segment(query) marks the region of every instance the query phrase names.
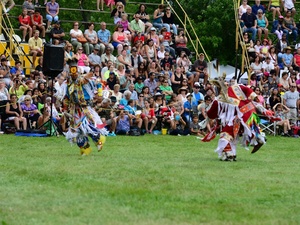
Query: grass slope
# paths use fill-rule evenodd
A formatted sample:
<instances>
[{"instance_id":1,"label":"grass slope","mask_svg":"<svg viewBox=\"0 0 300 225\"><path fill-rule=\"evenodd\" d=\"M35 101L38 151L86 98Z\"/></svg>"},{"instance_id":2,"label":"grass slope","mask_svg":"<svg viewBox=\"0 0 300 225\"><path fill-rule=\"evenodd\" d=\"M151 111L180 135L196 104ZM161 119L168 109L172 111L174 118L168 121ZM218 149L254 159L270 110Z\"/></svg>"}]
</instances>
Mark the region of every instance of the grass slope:
<instances>
[{"instance_id":1,"label":"grass slope","mask_svg":"<svg viewBox=\"0 0 300 225\"><path fill-rule=\"evenodd\" d=\"M202 143L194 137L179 137L146 135L142 137L117 137L108 139L103 151L99 153L95 149L89 157L80 157L77 146L71 147L64 137L38 138L16 137L12 135L1 135L0 140L0 221L4 224L126 224L146 225L151 224L253 224L300 224L299 184L300 180L299 169L299 140L291 138L269 137L268 143L257 153L252 155L239 147L238 152L238 162L219 162L213 150L217 144L217 140L210 143Z\"/></svg>"}]
</instances>

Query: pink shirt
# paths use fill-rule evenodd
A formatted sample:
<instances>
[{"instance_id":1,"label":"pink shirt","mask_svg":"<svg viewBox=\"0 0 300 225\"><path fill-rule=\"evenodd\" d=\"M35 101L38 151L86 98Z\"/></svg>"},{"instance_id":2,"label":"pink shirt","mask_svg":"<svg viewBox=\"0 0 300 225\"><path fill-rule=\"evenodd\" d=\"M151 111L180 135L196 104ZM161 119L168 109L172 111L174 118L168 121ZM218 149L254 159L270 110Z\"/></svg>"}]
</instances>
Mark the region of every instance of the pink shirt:
<instances>
[{"instance_id":1,"label":"pink shirt","mask_svg":"<svg viewBox=\"0 0 300 225\"><path fill-rule=\"evenodd\" d=\"M87 56L83 53L82 53L78 61L78 66L85 66L84 60L88 59L87 58Z\"/></svg>"}]
</instances>

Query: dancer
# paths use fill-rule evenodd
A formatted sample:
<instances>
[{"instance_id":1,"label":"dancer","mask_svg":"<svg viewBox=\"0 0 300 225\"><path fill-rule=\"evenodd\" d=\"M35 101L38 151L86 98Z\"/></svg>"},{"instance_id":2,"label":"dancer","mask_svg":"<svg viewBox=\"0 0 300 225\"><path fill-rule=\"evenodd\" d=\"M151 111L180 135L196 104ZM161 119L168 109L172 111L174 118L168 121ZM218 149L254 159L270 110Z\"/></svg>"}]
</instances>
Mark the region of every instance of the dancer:
<instances>
[{"instance_id":1,"label":"dancer","mask_svg":"<svg viewBox=\"0 0 300 225\"><path fill-rule=\"evenodd\" d=\"M106 125L102 123L101 119L91 106L89 105L93 98L94 89L93 88L93 83L91 80L93 73L91 72L87 74L81 75L78 73L76 60L69 60L68 63L70 67L70 76L67 83L67 92L63 102L64 104L64 112L69 115L70 115L71 119L70 126L68 130L65 134L67 140L72 143L77 143L77 145L80 149L81 156L89 155L91 151L91 148L89 143L88 136L90 136L100 152L106 139L105 135L109 134L104 127Z\"/></svg>"},{"instance_id":2,"label":"dancer","mask_svg":"<svg viewBox=\"0 0 300 225\"><path fill-rule=\"evenodd\" d=\"M250 144L254 147L251 153L258 151L265 142L264 134L260 132L259 125L259 118L256 111L269 117L273 117L271 111L266 110L255 102L256 94L249 88L241 84L237 84L227 87L222 79L213 82L219 90L220 95L212 102L210 107L207 112L208 117L211 119L219 118L222 128L217 149L215 150L222 161L236 161L236 147L239 134L243 134L243 144L246 148ZM201 140L205 142L212 140L215 136L215 132L217 128L217 124L212 130L213 131L209 133Z\"/></svg>"}]
</instances>

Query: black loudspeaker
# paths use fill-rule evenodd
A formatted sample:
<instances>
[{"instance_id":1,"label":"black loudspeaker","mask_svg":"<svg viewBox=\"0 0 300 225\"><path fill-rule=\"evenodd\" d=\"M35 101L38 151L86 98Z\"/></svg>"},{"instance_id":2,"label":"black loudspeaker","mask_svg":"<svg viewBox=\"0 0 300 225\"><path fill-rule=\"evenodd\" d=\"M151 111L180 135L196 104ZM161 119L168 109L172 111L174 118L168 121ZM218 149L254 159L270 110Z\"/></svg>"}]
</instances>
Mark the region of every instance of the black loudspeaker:
<instances>
[{"instance_id":1,"label":"black loudspeaker","mask_svg":"<svg viewBox=\"0 0 300 225\"><path fill-rule=\"evenodd\" d=\"M63 71L64 65L64 47L61 45L57 45L45 44L44 47L43 66L43 72L45 75L53 77L56 76Z\"/></svg>"}]
</instances>

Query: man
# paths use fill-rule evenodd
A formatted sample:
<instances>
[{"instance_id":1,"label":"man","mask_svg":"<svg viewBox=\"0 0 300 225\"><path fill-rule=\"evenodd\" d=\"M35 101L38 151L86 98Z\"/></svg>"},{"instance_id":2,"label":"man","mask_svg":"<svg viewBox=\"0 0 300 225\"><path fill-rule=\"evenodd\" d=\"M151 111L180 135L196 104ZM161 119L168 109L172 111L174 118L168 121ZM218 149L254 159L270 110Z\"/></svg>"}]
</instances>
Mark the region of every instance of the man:
<instances>
[{"instance_id":1,"label":"man","mask_svg":"<svg viewBox=\"0 0 300 225\"><path fill-rule=\"evenodd\" d=\"M130 84L133 84L134 78L132 77L131 72L130 70L126 70L125 73L125 75L120 78L120 92L123 92L129 89Z\"/></svg>"},{"instance_id":2,"label":"man","mask_svg":"<svg viewBox=\"0 0 300 225\"><path fill-rule=\"evenodd\" d=\"M200 84L199 82L195 82L193 88L192 96L192 100L191 100L193 112L194 114L198 114L198 110L197 108L199 104L199 102L204 100L204 97L202 93L198 91L200 90Z\"/></svg>"},{"instance_id":3,"label":"man","mask_svg":"<svg viewBox=\"0 0 300 225\"><path fill-rule=\"evenodd\" d=\"M12 0L2 0L2 3L4 7L3 8L3 15L7 14L15 5L15 2ZM7 9L6 6L9 2L9 6Z\"/></svg>"},{"instance_id":4,"label":"man","mask_svg":"<svg viewBox=\"0 0 300 225\"><path fill-rule=\"evenodd\" d=\"M43 24L43 18L41 14L40 15L40 11L39 9L35 9L34 12L35 13L31 15L32 27L33 32L34 34L35 30L39 30L41 32L42 36L43 43L45 43L45 26Z\"/></svg>"},{"instance_id":5,"label":"man","mask_svg":"<svg viewBox=\"0 0 300 225\"><path fill-rule=\"evenodd\" d=\"M22 65L21 61L16 61L15 64L15 66L11 68L10 73L13 77L21 76L21 77L25 78L25 75L23 70L21 66Z\"/></svg>"},{"instance_id":6,"label":"man","mask_svg":"<svg viewBox=\"0 0 300 225\"><path fill-rule=\"evenodd\" d=\"M296 110L299 105L299 93L296 89L296 84L294 83L290 86L290 90L284 93L283 100L284 105L288 107L290 109L287 115L287 117L290 121L291 119L291 124L297 125L297 120L298 114L300 111L300 109Z\"/></svg>"},{"instance_id":7,"label":"man","mask_svg":"<svg viewBox=\"0 0 300 225\"><path fill-rule=\"evenodd\" d=\"M35 66L36 57L38 56L42 56L43 54L43 42L41 38L39 38L39 30L35 30L34 35L34 36L30 38L28 44L29 42L29 47L30 51L29 53L32 57L33 55L32 62L32 68L36 67Z\"/></svg>"},{"instance_id":8,"label":"man","mask_svg":"<svg viewBox=\"0 0 300 225\"><path fill-rule=\"evenodd\" d=\"M65 80L63 75L61 74L60 74L57 76L57 80L54 85L54 88L56 91L54 95L59 102L62 102L66 92L66 83L64 82Z\"/></svg>"},{"instance_id":9,"label":"man","mask_svg":"<svg viewBox=\"0 0 300 225\"><path fill-rule=\"evenodd\" d=\"M271 58L268 56L267 55L265 62L262 63L262 71L263 73L266 72L270 73L272 69L273 71L275 68L273 62L271 62Z\"/></svg>"},{"instance_id":10,"label":"man","mask_svg":"<svg viewBox=\"0 0 300 225\"><path fill-rule=\"evenodd\" d=\"M98 54L100 50L100 47L97 45L96 45L92 53L88 56L91 69L92 69L97 65L101 65L101 59L99 55Z\"/></svg>"},{"instance_id":11,"label":"man","mask_svg":"<svg viewBox=\"0 0 300 225\"><path fill-rule=\"evenodd\" d=\"M194 75L194 80L195 82L199 82L199 78L204 79L203 84L206 85L208 79L207 62L203 59L205 58L203 53L200 53L199 55L199 59L194 62L194 66L192 70Z\"/></svg>"},{"instance_id":12,"label":"man","mask_svg":"<svg viewBox=\"0 0 300 225\"><path fill-rule=\"evenodd\" d=\"M128 88L129 91L131 91L131 99L134 100L135 103L138 99L138 95L134 88L134 84L132 83L131 83Z\"/></svg>"},{"instance_id":13,"label":"man","mask_svg":"<svg viewBox=\"0 0 300 225\"><path fill-rule=\"evenodd\" d=\"M108 45L105 49L105 53L101 55L101 59L102 67L106 67L107 66L107 62L110 61L111 61L114 66L115 66L116 60L115 56L111 54L113 53L111 53L113 49L113 48L109 46ZM100 47L101 49L101 44Z\"/></svg>"},{"instance_id":14,"label":"man","mask_svg":"<svg viewBox=\"0 0 300 225\"><path fill-rule=\"evenodd\" d=\"M149 74L149 78L144 81L144 85L148 87L149 87L149 91L151 95L154 95L155 93L155 91L157 87L157 82L155 80L155 74L154 72L150 72Z\"/></svg>"},{"instance_id":15,"label":"man","mask_svg":"<svg viewBox=\"0 0 300 225\"><path fill-rule=\"evenodd\" d=\"M50 35L52 43L55 43L55 40L58 40L60 44L61 43L64 43L64 39L65 35L64 31L61 27L61 25L60 21L56 21L54 25L54 27L55 28L51 29Z\"/></svg>"},{"instance_id":16,"label":"man","mask_svg":"<svg viewBox=\"0 0 300 225\"><path fill-rule=\"evenodd\" d=\"M101 25L101 28L97 33L100 46L99 56L100 55L101 55L105 52L103 51L109 47L111 48L109 49L114 49L112 44L110 43L111 39L111 35L110 31L106 29L106 24L105 22L101 22L100 27Z\"/></svg>"},{"instance_id":17,"label":"man","mask_svg":"<svg viewBox=\"0 0 300 225\"><path fill-rule=\"evenodd\" d=\"M265 13L265 8L259 3L262 1L258 0L255 0L255 3L252 7L252 13L256 15L257 15L257 12L260 8L263 12L264 15Z\"/></svg>"},{"instance_id":18,"label":"man","mask_svg":"<svg viewBox=\"0 0 300 225\"><path fill-rule=\"evenodd\" d=\"M131 64L134 69L137 69L140 63L143 62L143 58L139 53L138 55L137 50L134 46L131 50L131 57L130 55L131 60Z\"/></svg>"},{"instance_id":19,"label":"man","mask_svg":"<svg viewBox=\"0 0 300 225\"><path fill-rule=\"evenodd\" d=\"M247 7L247 9L246 13L243 14L241 18L241 22L244 24L243 31L244 32L248 33L252 33L252 38L251 38L254 43L256 40L257 28L256 30L257 24L257 18L255 14L253 12L252 14L252 9L251 7Z\"/></svg>"},{"instance_id":20,"label":"man","mask_svg":"<svg viewBox=\"0 0 300 225\"><path fill-rule=\"evenodd\" d=\"M145 25L142 21L141 19L140 21L140 14L137 14L137 12L134 16L134 20L131 21L130 24L131 29L135 32L136 35L139 32L143 34L145 31Z\"/></svg>"}]
</instances>

